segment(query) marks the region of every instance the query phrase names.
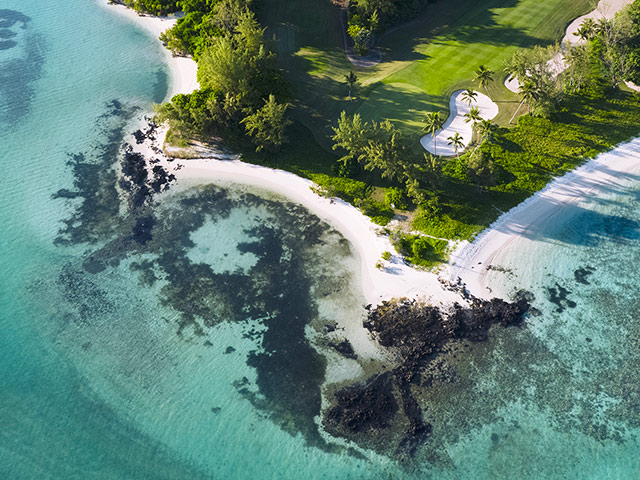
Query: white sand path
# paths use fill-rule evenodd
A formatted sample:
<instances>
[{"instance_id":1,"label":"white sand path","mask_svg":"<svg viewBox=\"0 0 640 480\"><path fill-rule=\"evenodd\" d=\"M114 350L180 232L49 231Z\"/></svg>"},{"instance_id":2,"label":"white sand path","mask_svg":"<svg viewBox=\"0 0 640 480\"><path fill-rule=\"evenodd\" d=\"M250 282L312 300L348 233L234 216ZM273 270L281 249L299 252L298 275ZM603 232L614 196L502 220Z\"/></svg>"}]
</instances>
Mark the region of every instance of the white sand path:
<instances>
[{"instance_id":1,"label":"white sand path","mask_svg":"<svg viewBox=\"0 0 640 480\"><path fill-rule=\"evenodd\" d=\"M537 231L542 223L569 206L577 204L585 199L606 194L614 186L640 178L640 137L620 146L613 150L599 155L582 166L553 181L544 189L504 214L472 243L464 242L451 254L451 263L448 268L449 276L454 279L460 276L472 294L481 298L489 298L493 296L487 286L488 267L507 249L516 247L518 241L526 237L537 238L545 234Z\"/></svg>"},{"instance_id":2,"label":"white sand path","mask_svg":"<svg viewBox=\"0 0 640 480\"><path fill-rule=\"evenodd\" d=\"M171 74L168 94L166 99L170 99L174 95L181 93L190 93L199 88L197 77L197 65L195 61L189 57L175 57L163 45L162 49ZM178 17L174 16L163 17L147 16L149 15L142 16L133 10L121 4L109 4L107 0L96 0L99 5L137 25L144 30L152 34L157 40L161 33L174 26Z\"/></svg>"},{"instance_id":3,"label":"white sand path","mask_svg":"<svg viewBox=\"0 0 640 480\"><path fill-rule=\"evenodd\" d=\"M561 51L557 54L547 63L549 71L553 73L554 77L566 70L567 66L564 56L564 52L568 47L582 44L586 41L574 34L580 29L585 20L590 19L597 21L601 19L612 19L622 9L633 2L633 0L600 0L596 9L585 15L578 17L567 27L564 38L561 42ZM513 92L518 93L520 90L520 83L516 77L508 77L505 82L505 86Z\"/></svg>"},{"instance_id":4,"label":"white sand path","mask_svg":"<svg viewBox=\"0 0 640 480\"><path fill-rule=\"evenodd\" d=\"M448 144L450 140L448 138L458 133L462 136L462 141L465 148L469 145L472 139L473 131L473 124L470 122L465 122L465 116L472 108L477 107L482 118L486 120L490 120L496 117L498 113L498 106L486 95L476 91L477 97L470 105L463 98L464 90L460 90L453 93L450 99L450 114L448 118L441 129L436 132L435 141L435 146L433 136L429 134L423 136L420 141L422 146L431 153L436 153L442 156L451 156L455 155L455 150L453 146Z\"/></svg>"}]
</instances>

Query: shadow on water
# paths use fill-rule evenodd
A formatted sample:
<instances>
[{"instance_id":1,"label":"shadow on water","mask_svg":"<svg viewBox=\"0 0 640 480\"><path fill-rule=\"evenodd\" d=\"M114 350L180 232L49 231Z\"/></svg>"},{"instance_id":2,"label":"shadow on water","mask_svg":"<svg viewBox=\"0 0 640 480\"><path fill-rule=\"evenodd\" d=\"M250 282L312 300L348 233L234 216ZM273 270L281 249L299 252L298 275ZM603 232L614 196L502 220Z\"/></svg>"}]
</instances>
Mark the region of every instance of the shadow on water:
<instances>
[{"instance_id":1,"label":"shadow on water","mask_svg":"<svg viewBox=\"0 0 640 480\"><path fill-rule=\"evenodd\" d=\"M624 198L640 198L640 192L623 187L625 182L640 182L640 176L630 173L623 173L601 166L597 168L609 177L608 179L590 178L580 171L573 174L579 176L579 180L555 188L563 197L562 201L552 197L545 192L538 195L531 205L526 205L522 207L528 214L522 217L517 211L493 227L501 233L521 235L525 238L536 241L559 242L587 246L596 246L603 242L625 244L640 239L640 222L614 213L603 213L588 206L621 205ZM589 202L585 207L576 203L584 201ZM614 195L618 198L612 201L607 198ZM519 217L524 218L524 222L518 222Z\"/></svg>"}]
</instances>

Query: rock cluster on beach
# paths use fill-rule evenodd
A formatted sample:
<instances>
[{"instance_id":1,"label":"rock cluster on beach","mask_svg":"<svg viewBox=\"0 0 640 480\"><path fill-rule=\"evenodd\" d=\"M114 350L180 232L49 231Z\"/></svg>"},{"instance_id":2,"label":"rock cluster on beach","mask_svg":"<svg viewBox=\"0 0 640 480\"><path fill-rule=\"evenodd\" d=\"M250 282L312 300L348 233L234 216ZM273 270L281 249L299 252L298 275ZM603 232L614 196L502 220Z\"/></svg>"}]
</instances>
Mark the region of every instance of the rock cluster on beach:
<instances>
[{"instance_id":1,"label":"rock cluster on beach","mask_svg":"<svg viewBox=\"0 0 640 480\"><path fill-rule=\"evenodd\" d=\"M141 207L152 195L167 190L176 177L161 166L159 158L147 158L141 153L134 150L132 145L124 144L124 155L121 162L122 176L119 183L121 188L128 193L133 208ZM152 144L152 151L158 155L162 154L161 150L154 144L157 126L153 121L149 120L145 130L139 129L132 134L139 146L148 141Z\"/></svg>"},{"instance_id":2,"label":"rock cluster on beach","mask_svg":"<svg viewBox=\"0 0 640 480\"><path fill-rule=\"evenodd\" d=\"M476 342L488 340L489 328L497 324L506 327L521 324L530 304L524 297L512 304L496 298L489 301L472 298L468 308L455 303L448 311L408 299L386 301L368 313L364 326L374 337L380 345L392 353L395 360L394 365L382 373L377 373L361 383L344 387L335 392L331 400L332 404L325 412L324 428L333 435L349 439L360 445L392 456L402 461L409 461L419 446L427 439L432 427L424 418L417 393L418 388L422 393L430 388L433 378L453 375L446 364L436 364L435 360L450 342L465 340Z\"/></svg>"}]
</instances>

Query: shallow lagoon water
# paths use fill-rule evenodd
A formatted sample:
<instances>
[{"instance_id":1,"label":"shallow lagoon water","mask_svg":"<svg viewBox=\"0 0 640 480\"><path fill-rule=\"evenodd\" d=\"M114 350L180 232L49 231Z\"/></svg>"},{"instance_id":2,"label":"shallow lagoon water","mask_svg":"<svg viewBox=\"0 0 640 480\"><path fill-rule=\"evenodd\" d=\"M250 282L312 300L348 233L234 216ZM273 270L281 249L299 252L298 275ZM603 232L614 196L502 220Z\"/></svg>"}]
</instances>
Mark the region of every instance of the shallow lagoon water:
<instances>
[{"instance_id":1,"label":"shallow lagoon water","mask_svg":"<svg viewBox=\"0 0 640 480\"><path fill-rule=\"evenodd\" d=\"M531 317L524 329L495 331L490 342L476 345L457 363L457 383L442 385L426 402L425 416L436 426L424 453L436 463L419 462L418 471L408 472L383 456L348 450L319 431L314 413L320 408L319 386L325 375L336 380L357 373L357 365L332 354L320 355L312 343L327 322L336 321L355 331L362 314L355 255L340 236L303 209L264 193L232 187L176 191L147 211L130 214L155 218L152 239L143 244L131 240L131 217L115 215L123 209L115 193L116 175L109 169L132 122L166 94L167 74L157 42L89 1L76 0L54 5L46 2L5 0L3 8L20 12L30 21L13 23L15 47L0 50L0 70L10 81L0 83L0 122L4 147L0 153L5 176L0 204L3 233L0 339L0 476L6 478L541 478L632 478L638 474L638 364L637 266L639 201L634 181L588 207L566 214L566 220L498 261L515 273L511 276L496 272L491 286L510 294L514 283L533 292L540 315Z\"/></svg>"}]
</instances>

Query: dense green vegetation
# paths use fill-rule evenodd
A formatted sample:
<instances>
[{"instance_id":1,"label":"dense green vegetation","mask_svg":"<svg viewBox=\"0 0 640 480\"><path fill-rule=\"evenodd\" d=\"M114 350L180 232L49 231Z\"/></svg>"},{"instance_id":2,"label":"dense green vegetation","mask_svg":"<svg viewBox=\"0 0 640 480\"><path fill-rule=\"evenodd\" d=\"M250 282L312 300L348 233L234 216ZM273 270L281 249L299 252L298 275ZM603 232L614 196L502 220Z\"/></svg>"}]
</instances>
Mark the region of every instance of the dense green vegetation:
<instances>
[{"instance_id":1,"label":"dense green vegetation","mask_svg":"<svg viewBox=\"0 0 640 480\"><path fill-rule=\"evenodd\" d=\"M180 1L172 0L122 0L119 2L116 0L111 0L115 3L122 3L140 12L150 13L150 14L163 16L177 11L180 7L177 5Z\"/></svg>"},{"instance_id":2,"label":"dense green vegetation","mask_svg":"<svg viewBox=\"0 0 640 480\"><path fill-rule=\"evenodd\" d=\"M391 232L396 248L415 264L431 266L446 257L446 239L469 239L508 209L544 186L550 179L569 170L595 154L637 134L640 123L640 108L636 96L617 89L622 79L637 79L640 54L640 1L636 1L628 14L611 22L588 26L580 32L588 44L568 51L569 68L564 75L551 76L545 66L556 50L552 43L561 37L567 22L591 8L589 0L547 0L439 2L428 6L423 15L378 39L386 61L367 69L352 66L344 56L341 22L336 8L326 1L262 0L258 12L267 32L258 23L249 3L242 0L193 0L177 3L187 14L162 38L176 54L192 54L199 64L200 91L176 97L157 111L160 119L169 121L173 131L184 137L222 137L249 162L282 168L310 178L317 183L319 193L344 198L383 226L402 210L409 219L404 228L426 234ZM495 123L468 116L475 128L475 139L468 151L447 160L424 152L417 139L425 132L434 132L447 116L448 95L455 89L481 86L499 105L501 111ZM378 31L402 17L386 13L383 2L352 2L349 13L350 24ZM502 84L507 73L519 76L523 88L520 95L508 91ZM459 139L449 138L462 151Z\"/></svg>"},{"instance_id":3,"label":"dense green vegetation","mask_svg":"<svg viewBox=\"0 0 640 480\"><path fill-rule=\"evenodd\" d=\"M189 34L188 45L199 45L193 53L198 63L198 79L201 89L189 94L176 95L171 101L157 107L157 119L162 122L168 121L174 133L184 136L205 138L222 137L227 143L242 148L251 140L257 151L277 152L287 140L286 129L291 123L287 116L289 105L285 100L289 97L287 85L275 63L275 57L264 42L264 32L246 3L242 0L203 1L189 0L178 3L189 12L163 38L173 38L179 31L182 35L185 22L191 22L191 15L199 15L215 34L204 36L201 28L196 38Z\"/></svg>"},{"instance_id":4,"label":"dense green vegetation","mask_svg":"<svg viewBox=\"0 0 640 480\"><path fill-rule=\"evenodd\" d=\"M234 1L206 0L178 0L177 5L183 11L184 16L178 20L176 26L164 33L160 38L167 47L176 55L191 55L196 61L210 38L232 34L241 15L250 7L251 1L238 0Z\"/></svg>"},{"instance_id":5,"label":"dense green vegetation","mask_svg":"<svg viewBox=\"0 0 640 480\"><path fill-rule=\"evenodd\" d=\"M412 18L420 12L430 0L354 0L347 3L348 33L353 41L356 52L361 55L365 55L374 44L376 35L395 23Z\"/></svg>"}]
</instances>

